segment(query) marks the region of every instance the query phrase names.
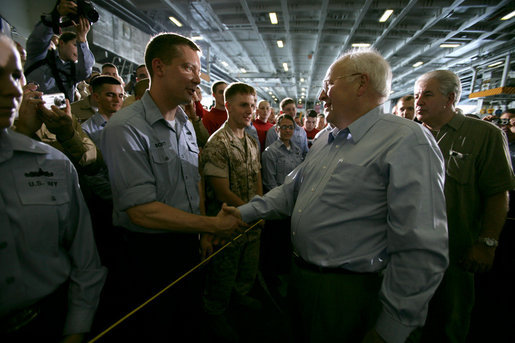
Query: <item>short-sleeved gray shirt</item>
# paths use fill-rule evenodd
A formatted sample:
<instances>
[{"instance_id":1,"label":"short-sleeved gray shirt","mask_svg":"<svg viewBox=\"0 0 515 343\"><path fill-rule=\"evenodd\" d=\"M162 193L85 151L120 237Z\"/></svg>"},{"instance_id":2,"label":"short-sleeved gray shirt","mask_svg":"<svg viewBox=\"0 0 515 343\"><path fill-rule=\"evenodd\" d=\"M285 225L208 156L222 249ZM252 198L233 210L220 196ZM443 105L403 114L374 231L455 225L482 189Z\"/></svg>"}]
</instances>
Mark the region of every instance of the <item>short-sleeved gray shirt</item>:
<instances>
[{"instance_id":1,"label":"short-sleeved gray shirt","mask_svg":"<svg viewBox=\"0 0 515 343\"><path fill-rule=\"evenodd\" d=\"M109 176L113 193L113 223L133 231L148 233L162 233L162 230L154 230L135 225L129 219L126 210L135 206L157 201L187 212L199 214L199 193L198 184L200 177L198 170L198 148L194 129L183 110L178 106L175 118L175 127L165 120L152 98L147 90L141 100L119 111L108 123L102 133L101 150L109 170Z\"/></svg>"}]
</instances>

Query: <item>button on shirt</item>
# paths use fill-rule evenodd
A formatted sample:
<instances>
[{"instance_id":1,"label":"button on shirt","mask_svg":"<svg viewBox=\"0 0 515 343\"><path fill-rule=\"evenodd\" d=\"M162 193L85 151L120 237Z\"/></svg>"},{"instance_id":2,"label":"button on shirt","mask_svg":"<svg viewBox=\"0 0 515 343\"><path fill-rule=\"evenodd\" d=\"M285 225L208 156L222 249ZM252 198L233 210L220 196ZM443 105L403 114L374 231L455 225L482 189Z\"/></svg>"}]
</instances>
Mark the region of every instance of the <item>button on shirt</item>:
<instances>
[{"instance_id":1,"label":"button on shirt","mask_svg":"<svg viewBox=\"0 0 515 343\"><path fill-rule=\"evenodd\" d=\"M329 142L329 131L325 131L313 145L304 162L287 176L284 184L240 207L243 220L247 222L292 215L292 241L295 251L305 260L317 266L342 268L358 272L378 272L384 270L383 284L380 295L383 305L383 311L376 325L378 332L395 332L396 341L403 341L415 326L423 325L427 311L427 303L437 287L448 264L448 241L444 193L443 157L432 135L416 123L383 113L381 107L377 107L352 123L347 130L342 130Z\"/></svg>"},{"instance_id":2,"label":"button on shirt","mask_svg":"<svg viewBox=\"0 0 515 343\"><path fill-rule=\"evenodd\" d=\"M69 160L61 153L47 145L33 140L8 129L0 130L0 224L0 319L13 311L28 307L50 294L69 279L70 283L68 294L69 300L64 334L89 332L106 275L106 269L101 266L94 239L88 210L79 189L77 173Z\"/></svg>"},{"instance_id":3,"label":"button on shirt","mask_svg":"<svg viewBox=\"0 0 515 343\"><path fill-rule=\"evenodd\" d=\"M484 209L484 203L486 198L515 188L515 180L508 156L508 146L503 132L496 126L488 122L466 117L460 113L456 115L437 132L433 132L444 157L446 174L445 191L450 239L450 258L451 264L458 263L477 240L481 232Z\"/></svg>"},{"instance_id":4,"label":"button on shirt","mask_svg":"<svg viewBox=\"0 0 515 343\"><path fill-rule=\"evenodd\" d=\"M199 151L193 126L182 109L178 106L175 118L176 126L172 127L163 117L147 90L141 100L119 111L109 121L102 133L101 150L109 170L114 206L113 223L133 231L151 233L163 233L163 231L149 229L133 224L126 213L127 209L139 205L157 201L190 213L199 214L199 195L198 184L200 177L198 170L198 157Z\"/></svg>"},{"instance_id":5,"label":"button on shirt","mask_svg":"<svg viewBox=\"0 0 515 343\"><path fill-rule=\"evenodd\" d=\"M270 190L283 183L287 175L303 161L303 154L299 147L290 141L290 146L289 150L281 140L277 140L264 151L262 157L263 173L262 171L263 185L266 190Z\"/></svg>"}]
</instances>

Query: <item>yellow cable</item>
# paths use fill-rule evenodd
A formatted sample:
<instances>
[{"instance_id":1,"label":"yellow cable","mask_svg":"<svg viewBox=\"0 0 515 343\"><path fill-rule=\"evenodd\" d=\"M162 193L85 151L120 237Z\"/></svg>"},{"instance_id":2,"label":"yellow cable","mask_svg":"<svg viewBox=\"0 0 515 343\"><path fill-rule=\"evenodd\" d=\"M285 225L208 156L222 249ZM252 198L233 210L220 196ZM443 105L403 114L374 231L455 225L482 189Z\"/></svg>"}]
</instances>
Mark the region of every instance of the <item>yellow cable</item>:
<instances>
[{"instance_id":1,"label":"yellow cable","mask_svg":"<svg viewBox=\"0 0 515 343\"><path fill-rule=\"evenodd\" d=\"M89 341L88 343L92 343L98 340L110 331L123 322L131 316L151 302L177 283L209 261L211 259L218 254L228 246L238 239L243 235L260 223L263 220L260 220L254 224L233 239L204 260L202 261L184 274L161 290L153 296L140 305L123 317L109 327L98 335Z\"/></svg>"}]
</instances>

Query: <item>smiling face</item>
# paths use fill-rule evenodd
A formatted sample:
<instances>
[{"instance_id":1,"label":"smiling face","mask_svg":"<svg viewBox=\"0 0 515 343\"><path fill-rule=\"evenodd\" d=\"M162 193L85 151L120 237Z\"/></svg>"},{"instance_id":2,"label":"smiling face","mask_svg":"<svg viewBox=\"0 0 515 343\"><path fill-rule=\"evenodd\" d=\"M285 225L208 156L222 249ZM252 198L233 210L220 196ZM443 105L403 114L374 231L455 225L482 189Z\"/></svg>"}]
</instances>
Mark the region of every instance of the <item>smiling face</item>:
<instances>
[{"instance_id":1,"label":"smiling face","mask_svg":"<svg viewBox=\"0 0 515 343\"><path fill-rule=\"evenodd\" d=\"M289 142L291 139L293 135L295 127L294 122L287 118L283 118L278 125L278 129L277 129L279 137L282 142Z\"/></svg>"},{"instance_id":2,"label":"smiling face","mask_svg":"<svg viewBox=\"0 0 515 343\"><path fill-rule=\"evenodd\" d=\"M24 80L20 58L18 53L13 45L5 38L0 38L0 128L7 128L11 126L21 103L22 91Z\"/></svg>"},{"instance_id":3,"label":"smiling face","mask_svg":"<svg viewBox=\"0 0 515 343\"><path fill-rule=\"evenodd\" d=\"M198 52L185 45L181 45L177 47L179 53L177 57L173 58L170 62L170 64L166 64L158 58L153 59L153 68L154 72L151 84L151 90L155 88L161 88L160 91L166 97L165 101L175 106L190 103L198 84L200 84L200 74L201 66Z\"/></svg>"},{"instance_id":4,"label":"smiling face","mask_svg":"<svg viewBox=\"0 0 515 343\"><path fill-rule=\"evenodd\" d=\"M124 93L123 89L121 85L107 84L103 84L99 91L93 94L96 101L98 105L99 111L101 113L109 116L118 111L122 107L123 103L123 99Z\"/></svg>"},{"instance_id":5,"label":"smiling face","mask_svg":"<svg viewBox=\"0 0 515 343\"><path fill-rule=\"evenodd\" d=\"M239 93L241 94L236 94L229 100L225 104L228 113L230 126L238 129L242 129L251 125L252 115L255 109L255 95L249 94L243 94Z\"/></svg>"},{"instance_id":6,"label":"smiling face","mask_svg":"<svg viewBox=\"0 0 515 343\"><path fill-rule=\"evenodd\" d=\"M283 106L282 111L285 114L289 115L294 118L295 118L296 112L296 107L294 103L290 103L288 104Z\"/></svg>"},{"instance_id":7,"label":"smiling face","mask_svg":"<svg viewBox=\"0 0 515 343\"><path fill-rule=\"evenodd\" d=\"M324 111L327 121L337 126L341 122L349 115L349 111L357 100L357 89L359 86L359 79L360 73L353 73L346 64L346 59L333 63L327 72L324 81L324 86L318 100L324 101Z\"/></svg>"}]
</instances>

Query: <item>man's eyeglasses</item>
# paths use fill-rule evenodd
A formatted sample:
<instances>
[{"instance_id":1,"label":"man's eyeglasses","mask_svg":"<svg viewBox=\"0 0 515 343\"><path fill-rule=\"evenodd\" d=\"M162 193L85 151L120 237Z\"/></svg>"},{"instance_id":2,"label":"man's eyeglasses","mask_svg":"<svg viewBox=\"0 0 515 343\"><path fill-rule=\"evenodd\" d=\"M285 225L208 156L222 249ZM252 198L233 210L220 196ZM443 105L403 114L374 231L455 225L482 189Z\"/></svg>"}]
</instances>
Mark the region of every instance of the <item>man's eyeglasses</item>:
<instances>
[{"instance_id":1,"label":"man's eyeglasses","mask_svg":"<svg viewBox=\"0 0 515 343\"><path fill-rule=\"evenodd\" d=\"M352 74L346 75L338 77L337 77L333 80L327 79L323 80L323 84L322 88L325 93L327 93L328 90L330 85L333 86L336 80L348 77L359 75L363 74L361 73L354 73Z\"/></svg>"},{"instance_id":2,"label":"man's eyeglasses","mask_svg":"<svg viewBox=\"0 0 515 343\"><path fill-rule=\"evenodd\" d=\"M293 130L294 128L294 126L292 125L281 125L279 128L282 130L288 130L286 129Z\"/></svg>"}]
</instances>

